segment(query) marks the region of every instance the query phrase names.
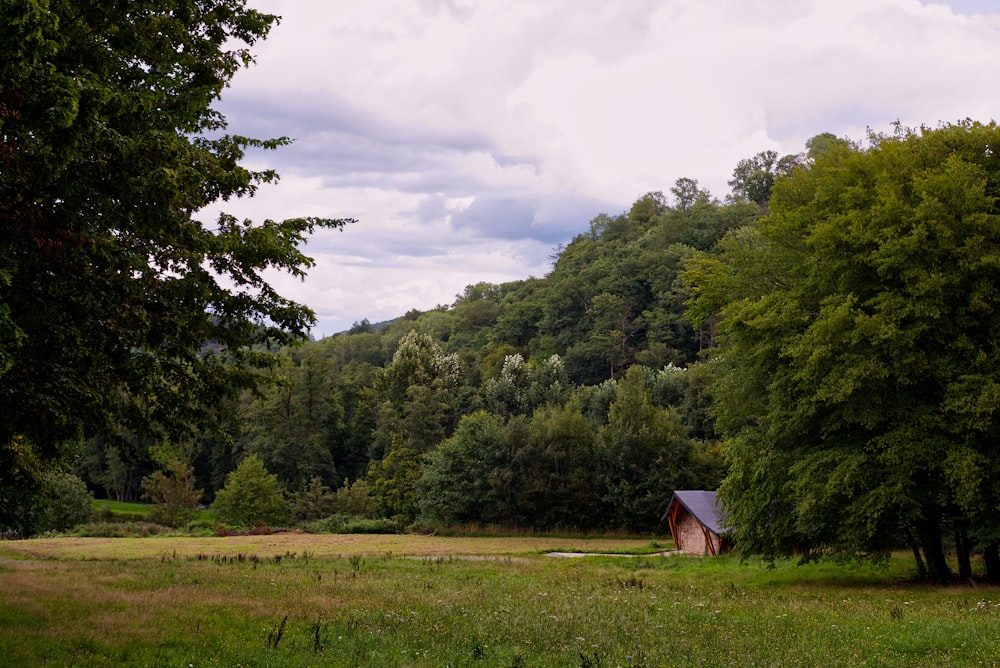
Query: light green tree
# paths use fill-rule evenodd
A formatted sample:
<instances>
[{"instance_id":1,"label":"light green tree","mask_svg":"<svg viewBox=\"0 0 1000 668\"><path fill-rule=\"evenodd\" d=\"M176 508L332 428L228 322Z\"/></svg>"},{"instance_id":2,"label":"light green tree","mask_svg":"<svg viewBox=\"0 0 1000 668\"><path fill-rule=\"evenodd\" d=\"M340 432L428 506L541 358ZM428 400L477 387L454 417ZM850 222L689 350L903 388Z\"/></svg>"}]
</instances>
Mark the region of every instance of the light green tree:
<instances>
[{"instance_id":1,"label":"light green tree","mask_svg":"<svg viewBox=\"0 0 1000 668\"><path fill-rule=\"evenodd\" d=\"M246 527L271 526L280 524L287 519L288 511L282 488L275 475L268 472L260 458L251 454L243 460L236 469L227 478L225 487L217 492L212 508L216 518L223 523Z\"/></svg>"}]
</instances>

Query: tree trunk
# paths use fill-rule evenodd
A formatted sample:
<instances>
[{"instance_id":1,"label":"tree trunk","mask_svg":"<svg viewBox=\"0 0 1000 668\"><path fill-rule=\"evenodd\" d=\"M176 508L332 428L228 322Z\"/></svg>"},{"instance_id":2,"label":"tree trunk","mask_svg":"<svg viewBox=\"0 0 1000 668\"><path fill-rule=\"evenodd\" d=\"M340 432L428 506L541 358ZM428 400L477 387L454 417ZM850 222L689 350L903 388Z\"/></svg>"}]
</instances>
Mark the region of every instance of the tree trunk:
<instances>
[{"instance_id":1,"label":"tree trunk","mask_svg":"<svg viewBox=\"0 0 1000 668\"><path fill-rule=\"evenodd\" d=\"M959 571L958 576L960 580L969 580L972 578L971 555L971 548L967 534L964 530L955 530L955 545Z\"/></svg>"},{"instance_id":2,"label":"tree trunk","mask_svg":"<svg viewBox=\"0 0 1000 668\"><path fill-rule=\"evenodd\" d=\"M983 551L983 559L986 572L986 579L993 583L1000 582L1000 543L993 542L986 545Z\"/></svg>"},{"instance_id":3,"label":"tree trunk","mask_svg":"<svg viewBox=\"0 0 1000 668\"><path fill-rule=\"evenodd\" d=\"M910 545L914 556L918 578L925 581L928 577L928 573L926 565L922 556L920 550L917 540L913 536L912 532L910 532Z\"/></svg>"},{"instance_id":4,"label":"tree trunk","mask_svg":"<svg viewBox=\"0 0 1000 668\"><path fill-rule=\"evenodd\" d=\"M931 579L940 583L950 583L953 579L953 575L947 562L942 543L942 534L938 516L929 512L927 518L919 522L917 526L917 531L928 568L928 574Z\"/></svg>"}]
</instances>

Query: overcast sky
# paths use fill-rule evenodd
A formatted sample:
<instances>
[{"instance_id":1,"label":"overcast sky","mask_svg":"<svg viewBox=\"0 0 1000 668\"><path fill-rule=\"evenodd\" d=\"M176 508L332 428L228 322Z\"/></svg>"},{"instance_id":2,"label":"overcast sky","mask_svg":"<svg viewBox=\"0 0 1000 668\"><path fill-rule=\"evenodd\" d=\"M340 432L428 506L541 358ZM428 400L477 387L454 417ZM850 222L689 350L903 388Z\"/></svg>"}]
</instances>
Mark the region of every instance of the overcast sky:
<instances>
[{"instance_id":1,"label":"overcast sky","mask_svg":"<svg viewBox=\"0 0 1000 668\"><path fill-rule=\"evenodd\" d=\"M886 131L896 119L911 127L967 118L989 122L1000 114L1000 0L535 0L255 0L254 7L283 16L281 23L255 50L258 64L237 76L219 104L232 132L257 137L290 136L294 145L250 158L248 166L277 168L281 183L262 188L253 199L226 203L222 210L254 220L312 216L358 218L344 232L322 231L305 248L317 263L303 283L280 275L272 277L282 294L312 306L319 318L314 337L332 335L365 318L375 322L453 302L466 285L545 276L554 250L585 230L595 214L620 214L646 191L668 191L678 177L691 177L722 199L736 162L764 150L798 154L808 138L823 132L863 140L866 127Z\"/></svg>"}]
</instances>

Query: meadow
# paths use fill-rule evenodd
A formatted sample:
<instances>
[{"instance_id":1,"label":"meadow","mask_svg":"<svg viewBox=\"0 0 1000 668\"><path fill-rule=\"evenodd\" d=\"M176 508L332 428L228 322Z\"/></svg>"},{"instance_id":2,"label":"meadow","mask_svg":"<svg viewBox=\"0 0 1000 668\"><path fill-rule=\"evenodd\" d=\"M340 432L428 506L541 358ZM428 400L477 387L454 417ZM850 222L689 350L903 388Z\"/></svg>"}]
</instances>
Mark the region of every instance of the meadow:
<instances>
[{"instance_id":1,"label":"meadow","mask_svg":"<svg viewBox=\"0 0 1000 668\"><path fill-rule=\"evenodd\" d=\"M287 533L266 536L110 538L51 538L0 542L0 664L7 666L626 666L981 666L1000 665L1000 589L979 586L938 587L911 582L912 561L898 555L885 567L780 562L774 566L727 556L707 559L647 554L660 548L647 539L539 537L530 536L475 538L406 535L342 536ZM646 556L590 556L554 559L549 552L609 553L646 552Z\"/></svg>"}]
</instances>

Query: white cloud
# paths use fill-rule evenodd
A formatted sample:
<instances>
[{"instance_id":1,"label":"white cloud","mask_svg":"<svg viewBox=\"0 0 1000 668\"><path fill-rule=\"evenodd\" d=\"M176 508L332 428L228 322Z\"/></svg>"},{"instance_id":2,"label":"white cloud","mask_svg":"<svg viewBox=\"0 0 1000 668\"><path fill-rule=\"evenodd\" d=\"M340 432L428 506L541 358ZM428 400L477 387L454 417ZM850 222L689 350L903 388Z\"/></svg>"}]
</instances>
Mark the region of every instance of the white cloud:
<instances>
[{"instance_id":1,"label":"white cloud","mask_svg":"<svg viewBox=\"0 0 1000 668\"><path fill-rule=\"evenodd\" d=\"M307 247L318 261L306 282L279 283L289 296L310 304L321 316L320 332L328 335L364 318L375 321L449 302L470 282L514 280L546 272L550 249L584 230L597 212L619 213L647 190L667 190L678 177L692 177L721 197L735 162L762 150L801 152L806 139L823 131L860 139L868 126L884 131L896 119L910 126L970 117L988 121L1000 106L1000 45L996 2L960 0L937 4L915 0L632 0L620 3L573 0L530 1L390 0L369 3L321 0L273 0L260 8L283 15L283 22L257 50L258 65L236 77L221 106L235 132L259 136L290 135L294 146L250 159L278 168L284 179L255 198L225 207L241 217L354 216L361 221L342 233L321 233Z\"/></svg>"}]
</instances>

